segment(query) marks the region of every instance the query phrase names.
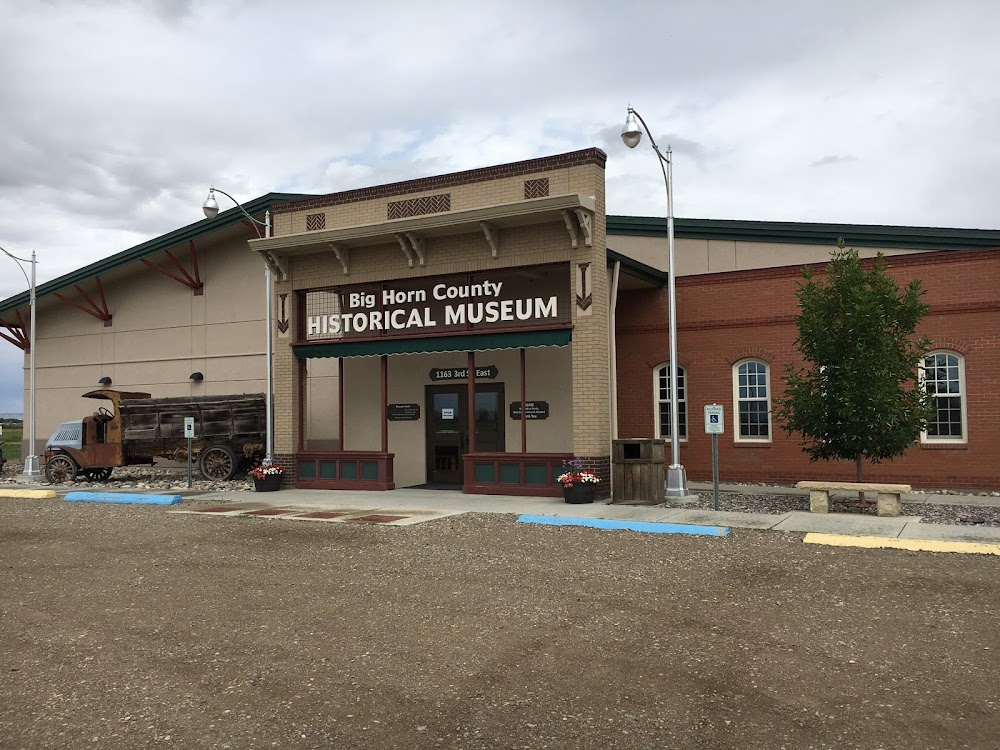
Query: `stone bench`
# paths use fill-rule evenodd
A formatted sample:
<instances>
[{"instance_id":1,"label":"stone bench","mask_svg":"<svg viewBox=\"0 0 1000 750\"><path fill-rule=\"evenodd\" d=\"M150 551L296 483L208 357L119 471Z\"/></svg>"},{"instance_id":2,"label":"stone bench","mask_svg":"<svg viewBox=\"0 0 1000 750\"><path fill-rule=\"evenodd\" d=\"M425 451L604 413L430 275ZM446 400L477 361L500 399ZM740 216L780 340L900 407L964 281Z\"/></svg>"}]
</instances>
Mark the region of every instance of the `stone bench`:
<instances>
[{"instance_id":1,"label":"stone bench","mask_svg":"<svg viewBox=\"0 0 1000 750\"><path fill-rule=\"evenodd\" d=\"M902 509L901 494L911 492L911 485L852 482L801 481L796 484L796 488L810 490L810 512L827 513L829 510L829 491L873 492L877 494L877 516L899 516Z\"/></svg>"}]
</instances>

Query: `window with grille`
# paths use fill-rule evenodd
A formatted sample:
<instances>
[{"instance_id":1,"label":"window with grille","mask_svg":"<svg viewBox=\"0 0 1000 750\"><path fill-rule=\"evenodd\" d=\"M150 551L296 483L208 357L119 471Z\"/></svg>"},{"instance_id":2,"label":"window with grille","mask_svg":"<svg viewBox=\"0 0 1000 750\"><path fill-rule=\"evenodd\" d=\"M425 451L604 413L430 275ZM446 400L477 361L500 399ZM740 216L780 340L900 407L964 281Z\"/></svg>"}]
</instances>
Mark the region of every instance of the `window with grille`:
<instances>
[{"instance_id":1,"label":"window with grille","mask_svg":"<svg viewBox=\"0 0 1000 750\"><path fill-rule=\"evenodd\" d=\"M670 392L670 368L668 363L654 369L654 395L655 437L670 440L671 419L670 412L671 403ZM687 440L686 371L684 367L678 366L677 370L678 392L678 432L682 441Z\"/></svg>"},{"instance_id":2,"label":"window with grille","mask_svg":"<svg viewBox=\"0 0 1000 750\"><path fill-rule=\"evenodd\" d=\"M939 351L926 354L923 361L922 381L927 392L931 397L935 408L934 416L928 424L922 438L926 442L950 441L963 443L966 439L966 400L964 366L964 358L956 353L948 351Z\"/></svg>"},{"instance_id":3,"label":"window with grille","mask_svg":"<svg viewBox=\"0 0 1000 750\"><path fill-rule=\"evenodd\" d=\"M734 405L735 435L737 441L771 441L770 421L769 366L764 362L759 360L745 360L734 365Z\"/></svg>"}]
</instances>

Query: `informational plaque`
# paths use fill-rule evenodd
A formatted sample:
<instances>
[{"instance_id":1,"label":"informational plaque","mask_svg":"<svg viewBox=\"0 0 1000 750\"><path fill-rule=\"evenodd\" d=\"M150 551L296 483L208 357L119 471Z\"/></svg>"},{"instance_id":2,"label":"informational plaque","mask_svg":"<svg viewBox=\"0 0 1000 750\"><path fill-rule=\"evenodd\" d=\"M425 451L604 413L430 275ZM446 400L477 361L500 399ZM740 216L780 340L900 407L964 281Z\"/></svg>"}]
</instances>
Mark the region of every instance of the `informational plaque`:
<instances>
[{"instance_id":1,"label":"informational plaque","mask_svg":"<svg viewBox=\"0 0 1000 750\"><path fill-rule=\"evenodd\" d=\"M526 401L525 420L542 420L549 418L549 405L547 401ZM516 420L521 420L521 401L510 403L510 418Z\"/></svg>"},{"instance_id":2,"label":"informational plaque","mask_svg":"<svg viewBox=\"0 0 1000 750\"><path fill-rule=\"evenodd\" d=\"M416 421L420 419L420 405L415 403L405 403L403 404L388 404L387 411L387 421Z\"/></svg>"}]
</instances>

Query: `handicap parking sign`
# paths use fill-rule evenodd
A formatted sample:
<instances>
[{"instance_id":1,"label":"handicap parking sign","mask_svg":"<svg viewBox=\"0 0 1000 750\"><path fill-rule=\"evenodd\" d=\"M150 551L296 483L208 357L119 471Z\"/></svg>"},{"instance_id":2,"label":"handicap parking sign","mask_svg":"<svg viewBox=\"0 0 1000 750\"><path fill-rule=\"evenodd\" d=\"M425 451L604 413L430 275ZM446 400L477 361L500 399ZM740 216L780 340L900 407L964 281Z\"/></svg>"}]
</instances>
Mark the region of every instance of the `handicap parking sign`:
<instances>
[{"instance_id":1,"label":"handicap parking sign","mask_svg":"<svg viewBox=\"0 0 1000 750\"><path fill-rule=\"evenodd\" d=\"M712 405L705 405L704 409L705 419L705 432L708 434L721 434L724 432L723 413L723 406L714 404Z\"/></svg>"}]
</instances>

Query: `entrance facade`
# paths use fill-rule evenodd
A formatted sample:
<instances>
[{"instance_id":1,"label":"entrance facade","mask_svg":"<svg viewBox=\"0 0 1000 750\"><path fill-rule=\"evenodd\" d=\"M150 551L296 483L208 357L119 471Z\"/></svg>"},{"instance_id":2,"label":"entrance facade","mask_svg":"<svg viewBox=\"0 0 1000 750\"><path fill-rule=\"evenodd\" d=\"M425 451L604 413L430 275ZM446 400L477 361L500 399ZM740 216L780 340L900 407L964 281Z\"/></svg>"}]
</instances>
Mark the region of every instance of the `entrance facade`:
<instances>
[{"instance_id":1,"label":"entrance facade","mask_svg":"<svg viewBox=\"0 0 1000 750\"><path fill-rule=\"evenodd\" d=\"M609 279L604 227L604 153L591 150L310 199L275 208L274 236L250 242L275 272L275 459L295 469L297 486L381 490L428 484L453 484L470 493L560 495L557 477L565 461L577 457L608 480L610 471L610 384Z\"/></svg>"}]
</instances>

